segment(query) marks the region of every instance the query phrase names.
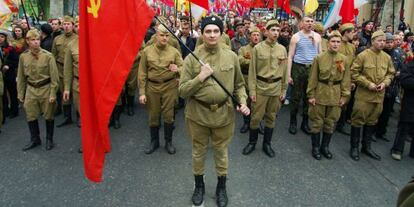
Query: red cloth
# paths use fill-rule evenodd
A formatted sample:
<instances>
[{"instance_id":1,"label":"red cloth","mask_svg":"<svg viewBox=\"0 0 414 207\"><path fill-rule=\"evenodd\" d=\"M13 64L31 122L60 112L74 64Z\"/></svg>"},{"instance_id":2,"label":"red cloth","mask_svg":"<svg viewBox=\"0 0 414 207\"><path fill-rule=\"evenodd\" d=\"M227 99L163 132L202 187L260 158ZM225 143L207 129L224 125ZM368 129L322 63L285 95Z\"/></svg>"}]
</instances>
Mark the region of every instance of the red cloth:
<instances>
[{"instance_id":1,"label":"red cloth","mask_svg":"<svg viewBox=\"0 0 414 207\"><path fill-rule=\"evenodd\" d=\"M209 8L209 0L190 0L190 2L196 4L201 7L207 10L208 12Z\"/></svg>"},{"instance_id":2,"label":"red cloth","mask_svg":"<svg viewBox=\"0 0 414 207\"><path fill-rule=\"evenodd\" d=\"M79 70L80 74L80 103L81 121L82 125L81 130L83 154L84 166L86 177L93 182L101 182L103 172L105 157L105 153L111 151L109 136L108 124L109 118L130 70L132 64L138 52L147 30L154 15L153 9L149 8L144 0L129 0L101 1L100 5L91 5L89 0L80 0L80 44L80 66ZM88 8L98 8L96 12L88 11Z\"/></svg>"},{"instance_id":3,"label":"red cloth","mask_svg":"<svg viewBox=\"0 0 414 207\"><path fill-rule=\"evenodd\" d=\"M355 13L354 0L343 0L343 1L339 14L342 18L341 22L342 24L349 23L354 23L355 19Z\"/></svg>"},{"instance_id":4,"label":"red cloth","mask_svg":"<svg viewBox=\"0 0 414 207\"><path fill-rule=\"evenodd\" d=\"M280 8L284 11L289 14L291 14L290 4L289 0L277 0L277 3Z\"/></svg>"}]
</instances>

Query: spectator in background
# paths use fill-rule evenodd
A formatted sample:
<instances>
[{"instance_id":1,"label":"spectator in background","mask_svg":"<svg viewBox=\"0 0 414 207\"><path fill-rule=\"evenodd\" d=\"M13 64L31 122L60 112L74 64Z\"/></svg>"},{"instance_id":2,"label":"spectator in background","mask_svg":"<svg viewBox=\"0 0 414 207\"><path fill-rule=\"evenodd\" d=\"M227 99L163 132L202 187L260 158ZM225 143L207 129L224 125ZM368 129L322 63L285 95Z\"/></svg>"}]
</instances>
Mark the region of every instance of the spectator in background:
<instances>
[{"instance_id":1,"label":"spectator in background","mask_svg":"<svg viewBox=\"0 0 414 207\"><path fill-rule=\"evenodd\" d=\"M13 46L14 47L16 51L19 55L27 49L27 45L25 39L26 33L23 29L22 27L17 25L12 32L12 35L14 39L12 42Z\"/></svg>"},{"instance_id":2,"label":"spectator in background","mask_svg":"<svg viewBox=\"0 0 414 207\"><path fill-rule=\"evenodd\" d=\"M58 35L62 34L61 27L61 21L58 19L52 19L50 22L51 28L52 26L52 31L53 31L51 36L53 41Z\"/></svg>"},{"instance_id":3,"label":"spectator in background","mask_svg":"<svg viewBox=\"0 0 414 207\"><path fill-rule=\"evenodd\" d=\"M50 52L51 52L53 41L52 35L53 31L52 26L51 26L48 24L44 24L40 26L41 32L41 42L40 44L41 48L42 48Z\"/></svg>"}]
</instances>

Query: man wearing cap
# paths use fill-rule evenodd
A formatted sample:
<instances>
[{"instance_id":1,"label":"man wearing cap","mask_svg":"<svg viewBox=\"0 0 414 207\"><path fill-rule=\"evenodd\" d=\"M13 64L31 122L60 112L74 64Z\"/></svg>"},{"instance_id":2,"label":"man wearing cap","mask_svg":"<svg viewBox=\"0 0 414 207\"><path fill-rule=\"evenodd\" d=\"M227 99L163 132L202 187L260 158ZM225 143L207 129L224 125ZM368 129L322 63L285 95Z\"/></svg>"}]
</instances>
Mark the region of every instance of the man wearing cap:
<instances>
[{"instance_id":1,"label":"man wearing cap","mask_svg":"<svg viewBox=\"0 0 414 207\"><path fill-rule=\"evenodd\" d=\"M246 38L245 33L245 29L244 25L242 21L240 21L236 23L234 27L235 27L236 32L235 36L231 41L231 47L232 51L238 54L239 48L248 44L247 36Z\"/></svg>"},{"instance_id":2,"label":"man wearing cap","mask_svg":"<svg viewBox=\"0 0 414 207\"><path fill-rule=\"evenodd\" d=\"M261 31L256 27L252 27L250 30L250 39L249 44L240 48L238 55L241 70L245 82L246 94L248 94L248 79L249 67L251 59L254 46L258 44L261 40ZM246 116L243 116L244 123L240 130L240 133L245 133L249 131L250 125L250 115ZM248 106L250 107L251 102L249 98L247 101Z\"/></svg>"},{"instance_id":3,"label":"man wearing cap","mask_svg":"<svg viewBox=\"0 0 414 207\"><path fill-rule=\"evenodd\" d=\"M399 80L400 70L403 64L399 55L394 46L394 36L390 33L385 33L386 37L386 41L385 45L384 50L391 58L393 62L395 71L396 71L395 76L392 81L390 85L385 89L385 94L383 104L383 109L381 114L378 119L378 124L377 122L375 136L373 136L373 141L376 141L375 137L384 141L389 142L389 139L385 135L387 131L387 127L389 119L391 115L396 98L400 91L399 86Z\"/></svg>"},{"instance_id":4,"label":"man wearing cap","mask_svg":"<svg viewBox=\"0 0 414 207\"><path fill-rule=\"evenodd\" d=\"M354 25L351 23L346 23L342 25L341 25L339 29L340 32L342 36L342 42L340 46L339 53L340 53L346 56L348 60L351 64L355 57L356 49L354 45L352 44L352 40L354 37ZM336 131L349 136L351 134L345 129L346 123L346 121L350 119L352 111L354 100L355 84L351 83L351 94L349 99L342 108L342 110L341 115L337 123L336 127Z\"/></svg>"},{"instance_id":5,"label":"man wearing cap","mask_svg":"<svg viewBox=\"0 0 414 207\"><path fill-rule=\"evenodd\" d=\"M309 105L309 111L308 111L311 122L311 126L312 156L319 161L321 158L321 154L328 159L332 159L332 155L329 149L329 145L334 129L334 124L339 118L341 112L341 108L345 103L350 93L350 70L349 72L350 63L349 59L344 55L339 52L341 41L341 34L336 30L331 32L328 38L327 52L323 52L314 59L308 81L307 94ZM323 132L322 143L320 137L321 129Z\"/></svg>"},{"instance_id":6,"label":"man wearing cap","mask_svg":"<svg viewBox=\"0 0 414 207\"><path fill-rule=\"evenodd\" d=\"M63 20L63 27L64 33L55 38L53 42L52 50L52 54L54 55L58 69L59 75L59 92L61 92L57 94L58 109L56 110L60 111L62 106L61 107L61 103L63 106L64 120L61 124L57 125L57 127L61 127L72 123L72 111L71 100L63 101L61 100L64 89L64 75L63 68L64 64L65 52L68 47L68 44L79 36L73 32L73 28L74 24L73 18L69 16L65 16Z\"/></svg>"},{"instance_id":7,"label":"man wearing cap","mask_svg":"<svg viewBox=\"0 0 414 207\"><path fill-rule=\"evenodd\" d=\"M321 36L312 30L314 25L314 21L310 16L305 16L301 21L301 30L292 36L289 48L288 59L288 71L289 83L292 87L290 105L290 120L289 133L293 134L297 134L297 114L299 110L299 104L301 100L303 103L303 111L302 113L303 117L301 127L302 131L310 135L310 130L308 124L308 104L306 96L306 91L309 71L313 60L322 50L321 41Z\"/></svg>"},{"instance_id":8,"label":"man wearing cap","mask_svg":"<svg viewBox=\"0 0 414 207\"><path fill-rule=\"evenodd\" d=\"M327 51L327 47L328 41L325 37L325 32L323 26L324 25L320 22L316 22L314 26L314 31L318 33L321 37L321 42L322 52L326 52Z\"/></svg>"},{"instance_id":9,"label":"man wearing cap","mask_svg":"<svg viewBox=\"0 0 414 207\"><path fill-rule=\"evenodd\" d=\"M224 33L222 33L222 35L220 37L219 42L222 47L231 48L231 40L228 34ZM196 44L196 48L203 44L204 42L203 38L200 36L197 40ZM224 29L224 26L223 27Z\"/></svg>"},{"instance_id":10,"label":"man wearing cap","mask_svg":"<svg viewBox=\"0 0 414 207\"><path fill-rule=\"evenodd\" d=\"M279 35L280 29L279 24L277 20L270 20L266 25L266 32L267 36L266 40L259 43L253 48L249 70L248 78L249 96L251 100L252 112L250 126L249 143L243 150L243 154L247 155L254 151L258 139L259 127L259 123L263 118L265 123L263 143L262 149L267 156L274 158L275 154L271 146L271 142L276 116L284 100L288 84L287 75L287 53L285 48L276 42Z\"/></svg>"},{"instance_id":11,"label":"man wearing cap","mask_svg":"<svg viewBox=\"0 0 414 207\"><path fill-rule=\"evenodd\" d=\"M358 34L359 40L359 45L356 52L357 52L357 54L361 53L362 51L371 47L371 36L374 31L374 22L370 20L368 20L362 24L362 31Z\"/></svg>"},{"instance_id":12,"label":"man wearing cap","mask_svg":"<svg viewBox=\"0 0 414 207\"><path fill-rule=\"evenodd\" d=\"M178 98L177 94L178 84L176 80L178 73L183 61L180 52L168 44L171 35L163 25L159 25L155 36L156 40L154 44L146 47L142 52L138 72L139 94L139 102L146 106L149 116L149 121L151 141L149 147L145 152L147 155L153 153L159 146L159 131L161 114L162 114L164 122L165 149L170 154L175 154L175 149L172 144L172 137L174 126L174 106Z\"/></svg>"},{"instance_id":13,"label":"man wearing cap","mask_svg":"<svg viewBox=\"0 0 414 207\"><path fill-rule=\"evenodd\" d=\"M168 44L176 49L181 53L181 48L179 43L175 38L171 37L172 38L168 38ZM150 39L144 44L146 44L145 47L147 47L155 43L156 43L157 39L155 35L152 35ZM163 17L161 18L162 20L160 21L163 21L166 26L168 24L165 22L169 21L167 20ZM161 27L158 26L154 28L156 28L156 30Z\"/></svg>"},{"instance_id":14,"label":"man wearing cap","mask_svg":"<svg viewBox=\"0 0 414 207\"><path fill-rule=\"evenodd\" d=\"M357 86L355 94L355 100L351 120L351 147L350 154L351 158L357 161L359 160L359 145L361 134L361 127L363 127L362 149L361 152L376 160L380 160L382 158L371 149L371 142L372 136L375 131L375 126L383 108L383 103L385 92L385 88L390 85L395 72L392 60L389 55L384 52L383 49L385 45L385 35L383 31L377 31L373 33L371 41L373 45L359 54L354 61L351 68L351 74L352 80Z\"/></svg>"},{"instance_id":15,"label":"man wearing cap","mask_svg":"<svg viewBox=\"0 0 414 207\"><path fill-rule=\"evenodd\" d=\"M54 118L56 94L58 87L59 77L55 59L52 54L40 48L40 34L36 29L32 29L27 33L26 38L29 49L22 53L20 57L17 78L18 98L23 104L26 114L26 119L28 123L31 136L30 143L23 148L24 151L33 148L41 144L38 121L37 120L39 115L42 115L46 121L46 150L51 150L53 146Z\"/></svg>"},{"instance_id":16,"label":"man wearing cap","mask_svg":"<svg viewBox=\"0 0 414 207\"><path fill-rule=\"evenodd\" d=\"M186 125L190 135L192 143L192 165L195 182L195 186L192 201L195 206L200 206L203 202L203 197L205 192L204 177L204 171L205 159L207 152L209 140L211 139L214 151L214 156L218 181L216 189L216 202L219 207L227 206L228 200L226 190L226 179L228 172L228 146L234 134L235 118L233 103L231 99L224 90L214 79L210 77L214 72L215 79L216 77L223 85L241 104L237 109L244 115L251 113L246 105L246 93L238 59L235 53L229 49L224 47L219 43L223 30L223 22L216 16L205 17L201 25L202 37L204 43L196 49L195 54L206 64L202 66L193 56L189 56L185 59L183 69L181 73L179 89L179 93L181 97L186 99L187 103L185 110L185 117Z\"/></svg>"}]
</instances>

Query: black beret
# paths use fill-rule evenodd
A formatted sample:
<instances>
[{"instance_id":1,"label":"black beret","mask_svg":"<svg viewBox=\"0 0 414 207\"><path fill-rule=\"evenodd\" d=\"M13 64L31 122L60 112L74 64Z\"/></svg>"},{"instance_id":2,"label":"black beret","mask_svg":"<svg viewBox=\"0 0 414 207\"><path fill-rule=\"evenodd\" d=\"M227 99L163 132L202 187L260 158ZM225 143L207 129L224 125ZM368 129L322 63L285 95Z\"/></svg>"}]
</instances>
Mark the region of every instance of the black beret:
<instances>
[{"instance_id":1,"label":"black beret","mask_svg":"<svg viewBox=\"0 0 414 207\"><path fill-rule=\"evenodd\" d=\"M47 35L49 35L53 32L52 27L48 24L42 24L40 28L42 32L46 34Z\"/></svg>"},{"instance_id":2,"label":"black beret","mask_svg":"<svg viewBox=\"0 0 414 207\"><path fill-rule=\"evenodd\" d=\"M220 30L221 33L223 33L223 30L224 26L222 21L219 17L212 15L214 16L210 16L205 18L204 19L201 24L201 32L204 33L204 28L208 25L212 24L218 26Z\"/></svg>"}]
</instances>

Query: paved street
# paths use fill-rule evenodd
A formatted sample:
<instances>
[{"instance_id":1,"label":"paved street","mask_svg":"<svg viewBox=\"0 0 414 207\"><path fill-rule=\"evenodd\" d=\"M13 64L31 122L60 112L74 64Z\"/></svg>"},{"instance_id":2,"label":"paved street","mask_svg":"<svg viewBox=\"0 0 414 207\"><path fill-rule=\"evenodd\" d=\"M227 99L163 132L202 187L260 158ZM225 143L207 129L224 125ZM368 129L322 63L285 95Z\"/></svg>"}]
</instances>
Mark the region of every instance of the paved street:
<instances>
[{"instance_id":1,"label":"paved street","mask_svg":"<svg viewBox=\"0 0 414 207\"><path fill-rule=\"evenodd\" d=\"M112 152L108 154L105 165L104 182L100 184L94 184L86 180L83 174L82 156L77 151L80 140L80 131L75 125L55 129L55 141L57 145L52 151L46 152L43 146L23 153L21 149L29 140L29 131L22 112L18 118L8 120L0 135L0 206L100 206L180 207L191 206L191 196L193 188L193 177L191 169L191 146L184 126L182 109L177 115L176 128L173 141L177 149L177 155L169 155L162 147L152 155L145 155L144 150L149 142L149 132L146 111L141 107L137 107L136 115L132 117L122 114L121 121L123 125L120 130L111 129ZM235 136L230 147L230 164L227 188L231 207L244 207L313 206L370 207L395 206L398 191L414 174L414 160L406 155L401 162L393 161L388 153L392 144L381 141L373 144L373 148L383 157L382 161L375 161L363 155L358 163L348 157L349 138L339 134L334 135L331 150L334 155L333 161L325 159L318 161L312 158L310 152L310 138L300 132L295 136L288 134L288 108L284 107L279 115L274 135L273 147L276 152L276 158L270 159L261 150L261 137L257 150L249 156L242 156L241 151L248 139L248 134L240 134L238 130L242 123L241 115L237 115L238 119ZM205 207L215 206L214 197L216 178L211 152L207 161ZM395 134L397 113L393 113L387 136L393 139ZM42 141L45 131L44 120L40 121ZM62 116L58 116L55 123L62 121Z\"/></svg>"}]
</instances>

